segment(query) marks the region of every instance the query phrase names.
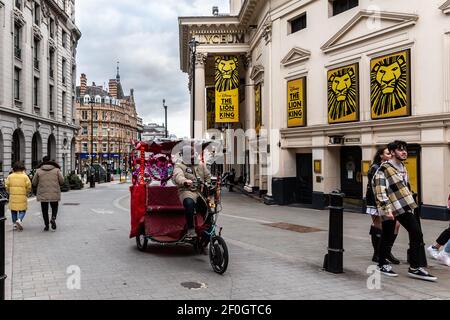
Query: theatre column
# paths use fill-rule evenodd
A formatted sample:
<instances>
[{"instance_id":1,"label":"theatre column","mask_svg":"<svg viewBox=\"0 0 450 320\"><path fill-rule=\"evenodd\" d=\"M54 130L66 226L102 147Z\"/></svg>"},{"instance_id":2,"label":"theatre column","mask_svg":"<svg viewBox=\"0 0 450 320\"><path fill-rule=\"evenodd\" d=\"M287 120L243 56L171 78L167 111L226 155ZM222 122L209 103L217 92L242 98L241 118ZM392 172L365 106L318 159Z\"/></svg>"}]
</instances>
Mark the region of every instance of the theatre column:
<instances>
[{"instance_id":1,"label":"theatre column","mask_svg":"<svg viewBox=\"0 0 450 320\"><path fill-rule=\"evenodd\" d=\"M194 133L196 139L202 139L206 130L206 98L205 75L205 66L207 57L207 53L196 53L195 74L195 88L194 92L195 96L195 112Z\"/></svg>"}]
</instances>

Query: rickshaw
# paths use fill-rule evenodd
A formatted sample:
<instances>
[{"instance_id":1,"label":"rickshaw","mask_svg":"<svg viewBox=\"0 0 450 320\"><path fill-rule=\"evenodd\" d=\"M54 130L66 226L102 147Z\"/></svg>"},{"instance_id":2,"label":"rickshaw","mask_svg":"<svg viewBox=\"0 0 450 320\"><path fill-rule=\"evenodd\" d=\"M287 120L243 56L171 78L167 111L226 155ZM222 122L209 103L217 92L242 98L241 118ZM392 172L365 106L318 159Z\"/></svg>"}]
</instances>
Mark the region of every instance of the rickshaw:
<instances>
[{"instance_id":1,"label":"rickshaw","mask_svg":"<svg viewBox=\"0 0 450 320\"><path fill-rule=\"evenodd\" d=\"M212 179L211 185L207 185L198 180L193 183L191 190L199 195L194 221L197 237L188 239L185 213L185 209L180 199L178 189L171 181L175 165L173 161L177 154L174 150L180 150L181 146L188 144L192 146L200 144L202 155L210 142L206 141L166 140L159 140L150 142L141 141L136 143L131 155L132 173L132 184L130 188L131 198L131 227L130 238L135 237L138 250L146 252L149 242L164 245L191 245L197 253L205 253L208 247L209 260L215 273L223 274L227 269L229 259L227 245L221 236L222 228L216 224L218 215L222 208L221 203L221 188L220 179Z\"/></svg>"}]
</instances>

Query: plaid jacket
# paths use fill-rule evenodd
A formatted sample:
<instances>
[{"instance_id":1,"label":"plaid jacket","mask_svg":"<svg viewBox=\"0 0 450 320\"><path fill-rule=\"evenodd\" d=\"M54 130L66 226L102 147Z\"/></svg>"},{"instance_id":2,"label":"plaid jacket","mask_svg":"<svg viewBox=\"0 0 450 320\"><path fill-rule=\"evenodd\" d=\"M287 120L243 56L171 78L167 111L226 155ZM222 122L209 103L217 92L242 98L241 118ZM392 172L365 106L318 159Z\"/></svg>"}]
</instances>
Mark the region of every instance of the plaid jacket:
<instances>
[{"instance_id":1,"label":"plaid jacket","mask_svg":"<svg viewBox=\"0 0 450 320\"><path fill-rule=\"evenodd\" d=\"M373 186L375 193L378 210L381 216L385 216L390 211L396 216L403 214L406 212L411 212L418 207L414 200L413 196L408 183L403 180L398 171L393 165L388 162L382 164L380 168L375 175Z\"/></svg>"}]
</instances>

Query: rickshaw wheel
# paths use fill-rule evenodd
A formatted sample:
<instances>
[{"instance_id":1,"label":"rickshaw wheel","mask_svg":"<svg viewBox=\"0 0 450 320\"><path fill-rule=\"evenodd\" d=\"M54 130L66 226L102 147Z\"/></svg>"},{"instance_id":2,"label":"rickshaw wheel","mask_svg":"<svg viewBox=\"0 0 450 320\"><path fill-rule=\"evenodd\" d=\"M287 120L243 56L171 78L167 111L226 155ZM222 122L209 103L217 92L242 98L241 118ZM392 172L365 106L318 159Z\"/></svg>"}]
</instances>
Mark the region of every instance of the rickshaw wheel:
<instances>
[{"instance_id":1,"label":"rickshaw wheel","mask_svg":"<svg viewBox=\"0 0 450 320\"><path fill-rule=\"evenodd\" d=\"M227 269L229 257L228 254L228 249L226 244L223 238L219 236L214 236L211 240L209 248L209 256L211 265L215 273L221 274L225 273Z\"/></svg>"},{"instance_id":2,"label":"rickshaw wheel","mask_svg":"<svg viewBox=\"0 0 450 320\"><path fill-rule=\"evenodd\" d=\"M136 242L138 250L144 252L142 251L146 251L148 244L148 240L145 236L145 228L143 224L142 223L139 227L138 234L136 237Z\"/></svg>"}]
</instances>

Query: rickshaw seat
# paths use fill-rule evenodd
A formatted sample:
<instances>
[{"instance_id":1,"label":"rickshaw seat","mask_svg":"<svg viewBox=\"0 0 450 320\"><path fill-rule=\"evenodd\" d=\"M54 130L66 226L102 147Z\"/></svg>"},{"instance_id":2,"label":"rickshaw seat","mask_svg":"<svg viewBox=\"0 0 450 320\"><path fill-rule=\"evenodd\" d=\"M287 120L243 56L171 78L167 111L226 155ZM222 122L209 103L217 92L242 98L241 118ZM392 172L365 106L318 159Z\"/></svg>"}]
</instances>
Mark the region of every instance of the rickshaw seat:
<instances>
[{"instance_id":1,"label":"rickshaw seat","mask_svg":"<svg viewBox=\"0 0 450 320\"><path fill-rule=\"evenodd\" d=\"M147 186L147 214L160 213L177 213L184 214L185 210L183 205L180 200L179 195L178 188L175 186Z\"/></svg>"}]
</instances>

